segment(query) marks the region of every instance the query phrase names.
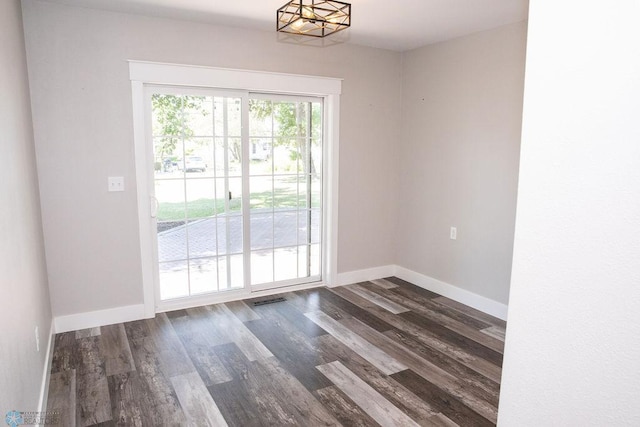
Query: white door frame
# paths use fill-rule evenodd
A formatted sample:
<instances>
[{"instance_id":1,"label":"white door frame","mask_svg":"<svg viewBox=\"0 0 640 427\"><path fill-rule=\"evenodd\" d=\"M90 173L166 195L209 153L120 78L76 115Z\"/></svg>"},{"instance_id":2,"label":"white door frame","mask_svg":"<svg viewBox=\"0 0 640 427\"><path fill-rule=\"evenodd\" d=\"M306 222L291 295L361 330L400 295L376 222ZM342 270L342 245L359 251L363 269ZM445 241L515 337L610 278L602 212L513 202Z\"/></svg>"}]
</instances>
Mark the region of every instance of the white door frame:
<instances>
[{"instance_id":1,"label":"white door frame","mask_svg":"<svg viewBox=\"0 0 640 427\"><path fill-rule=\"evenodd\" d=\"M339 105L342 79L265 72L137 61L129 61L129 66L132 94L137 197L138 201L138 215L143 294L146 318L154 317L157 311L155 283L154 240L151 224L151 211L152 201L146 197L152 193L153 180L149 177L147 162L148 153L146 138L145 97L145 86L149 84L212 88L322 97L324 101L324 119L323 204L322 284L331 286L336 284L337 274L338 201L339 141ZM227 292L189 299L188 305L199 305L241 298L249 293L244 288L241 292ZM175 305L163 304L162 310L184 307L184 303ZM266 292L282 292L283 287ZM302 285L295 288L310 287Z\"/></svg>"}]
</instances>

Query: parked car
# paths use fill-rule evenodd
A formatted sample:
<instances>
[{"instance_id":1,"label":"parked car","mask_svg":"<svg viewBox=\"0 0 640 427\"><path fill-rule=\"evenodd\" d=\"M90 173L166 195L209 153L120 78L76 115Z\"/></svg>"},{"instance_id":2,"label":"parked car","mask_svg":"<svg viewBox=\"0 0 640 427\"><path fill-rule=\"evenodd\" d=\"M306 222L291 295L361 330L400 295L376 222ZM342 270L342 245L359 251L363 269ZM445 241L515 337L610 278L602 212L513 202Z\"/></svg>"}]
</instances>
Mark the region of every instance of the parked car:
<instances>
[{"instance_id":1,"label":"parked car","mask_svg":"<svg viewBox=\"0 0 640 427\"><path fill-rule=\"evenodd\" d=\"M202 157L196 156L189 156L184 159L184 170L187 172L205 172L207 167L207 166ZM178 168L182 170L183 163L182 161L178 161Z\"/></svg>"},{"instance_id":2,"label":"parked car","mask_svg":"<svg viewBox=\"0 0 640 427\"><path fill-rule=\"evenodd\" d=\"M172 172L178 168L178 162L170 158L165 158L162 163L162 171L165 172Z\"/></svg>"}]
</instances>

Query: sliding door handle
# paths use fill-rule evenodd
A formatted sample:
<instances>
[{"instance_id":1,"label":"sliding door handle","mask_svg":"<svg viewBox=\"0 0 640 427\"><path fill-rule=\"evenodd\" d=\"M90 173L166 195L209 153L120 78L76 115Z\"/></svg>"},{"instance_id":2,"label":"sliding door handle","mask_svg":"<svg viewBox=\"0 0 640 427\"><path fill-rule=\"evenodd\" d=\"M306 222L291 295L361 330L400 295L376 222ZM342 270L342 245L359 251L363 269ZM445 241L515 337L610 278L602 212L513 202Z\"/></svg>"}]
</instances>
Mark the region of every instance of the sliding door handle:
<instances>
[{"instance_id":1,"label":"sliding door handle","mask_svg":"<svg viewBox=\"0 0 640 427\"><path fill-rule=\"evenodd\" d=\"M156 218L159 208L159 202L158 200L154 195L150 196L150 215L152 218Z\"/></svg>"}]
</instances>

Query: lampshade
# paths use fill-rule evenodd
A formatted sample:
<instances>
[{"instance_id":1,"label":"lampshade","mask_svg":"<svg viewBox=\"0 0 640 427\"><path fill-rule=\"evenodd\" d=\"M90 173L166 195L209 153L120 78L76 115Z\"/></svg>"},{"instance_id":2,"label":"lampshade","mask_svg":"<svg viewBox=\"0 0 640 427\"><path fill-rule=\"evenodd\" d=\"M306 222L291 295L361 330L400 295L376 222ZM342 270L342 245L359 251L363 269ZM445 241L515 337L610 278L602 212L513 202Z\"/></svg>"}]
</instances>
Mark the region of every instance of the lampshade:
<instances>
[{"instance_id":1,"label":"lampshade","mask_svg":"<svg viewBox=\"0 0 640 427\"><path fill-rule=\"evenodd\" d=\"M339 1L292 0L277 10L277 31L281 32L311 36L316 37L324 37L350 27L351 21L351 4Z\"/></svg>"}]
</instances>

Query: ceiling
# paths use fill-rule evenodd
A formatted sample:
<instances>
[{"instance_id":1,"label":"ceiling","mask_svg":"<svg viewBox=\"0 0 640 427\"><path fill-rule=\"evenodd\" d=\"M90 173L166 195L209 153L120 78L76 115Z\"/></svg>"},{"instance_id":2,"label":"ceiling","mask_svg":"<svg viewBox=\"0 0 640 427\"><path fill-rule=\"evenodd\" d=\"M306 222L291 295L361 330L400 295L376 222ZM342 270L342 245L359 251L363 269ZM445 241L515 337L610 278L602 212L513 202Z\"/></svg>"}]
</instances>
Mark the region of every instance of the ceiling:
<instances>
[{"instance_id":1,"label":"ceiling","mask_svg":"<svg viewBox=\"0 0 640 427\"><path fill-rule=\"evenodd\" d=\"M525 20L528 12L528 0L352 0L352 27L341 35L342 39L350 43L400 51L408 50L429 44ZM275 31L275 12L287 0L45 0L50 2L122 12L181 19L269 31Z\"/></svg>"}]
</instances>

